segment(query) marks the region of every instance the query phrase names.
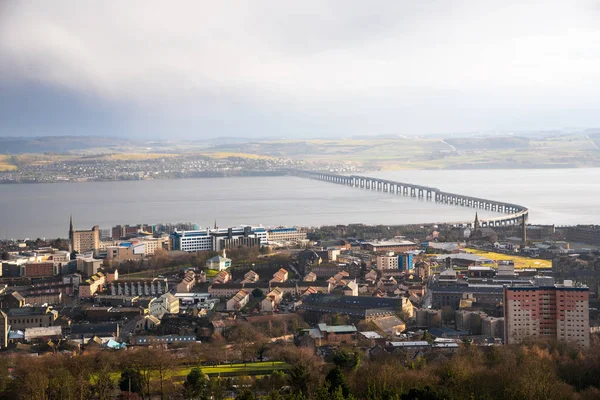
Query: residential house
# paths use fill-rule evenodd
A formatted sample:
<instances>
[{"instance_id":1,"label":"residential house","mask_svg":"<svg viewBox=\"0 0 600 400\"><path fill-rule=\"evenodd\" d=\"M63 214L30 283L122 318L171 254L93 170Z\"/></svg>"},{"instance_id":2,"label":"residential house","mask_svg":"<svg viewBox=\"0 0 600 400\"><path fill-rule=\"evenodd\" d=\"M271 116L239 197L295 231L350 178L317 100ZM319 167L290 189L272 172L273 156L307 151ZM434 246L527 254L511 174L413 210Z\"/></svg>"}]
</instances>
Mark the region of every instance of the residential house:
<instances>
[{"instance_id":1,"label":"residential house","mask_svg":"<svg viewBox=\"0 0 600 400\"><path fill-rule=\"evenodd\" d=\"M367 282L369 284L374 285L376 282L378 277L377 272L376 270L371 270L365 274L365 282Z\"/></svg>"},{"instance_id":2,"label":"residential house","mask_svg":"<svg viewBox=\"0 0 600 400\"><path fill-rule=\"evenodd\" d=\"M230 267L231 267L231 259L225 257L225 250L223 251L224 255L223 256L219 255L218 255L207 260L205 264L206 266L209 270L213 270L222 271Z\"/></svg>"},{"instance_id":3,"label":"residential house","mask_svg":"<svg viewBox=\"0 0 600 400\"><path fill-rule=\"evenodd\" d=\"M238 311L244 307L248 302L250 298L250 292L244 289L242 289L233 296L226 304L226 309L229 311Z\"/></svg>"},{"instance_id":4,"label":"residential house","mask_svg":"<svg viewBox=\"0 0 600 400\"><path fill-rule=\"evenodd\" d=\"M313 282L317 280L317 276L313 272L309 272L304 278L303 281L306 282Z\"/></svg>"},{"instance_id":5,"label":"residential house","mask_svg":"<svg viewBox=\"0 0 600 400\"><path fill-rule=\"evenodd\" d=\"M182 281L177 285L176 290L177 293L189 293L196 283L195 274L194 270L189 269L191 270L187 270Z\"/></svg>"},{"instance_id":6,"label":"residential house","mask_svg":"<svg viewBox=\"0 0 600 400\"><path fill-rule=\"evenodd\" d=\"M282 268L276 272L273 276L273 277L270 281L271 284L275 283L279 283L286 282L288 279L288 271Z\"/></svg>"},{"instance_id":7,"label":"residential house","mask_svg":"<svg viewBox=\"0 0 600 400\"><path fill-rule=\"evenodd\" d=\"M231 274L227 271L223 271L225 270L221 271L215 276L215 277L212 282L214 284L221 284L229 282L231 279Z\"/></svg>"},{"instance_id":8,"label":"residential house","mask_svg":"<svg viewBox=\"0 0 600 400\"><path fill-rule=\"evenodd\" d=\"M244 275L244 278L241 283L254 283L259 281L259 276L255 271L251 270Z\"/></svg>"},{"instance_id":9,"label":"residential house","mask_svg":"<svg viewBox=\"0 0 600 400\"><path fill-rule=\"evenodd\" d=\"M270 292L268 293L266 297L261 303L261 310L264 312L274 312L283 297L283 292L279 288L275 288Z\"/></svg>"}]
</instances>

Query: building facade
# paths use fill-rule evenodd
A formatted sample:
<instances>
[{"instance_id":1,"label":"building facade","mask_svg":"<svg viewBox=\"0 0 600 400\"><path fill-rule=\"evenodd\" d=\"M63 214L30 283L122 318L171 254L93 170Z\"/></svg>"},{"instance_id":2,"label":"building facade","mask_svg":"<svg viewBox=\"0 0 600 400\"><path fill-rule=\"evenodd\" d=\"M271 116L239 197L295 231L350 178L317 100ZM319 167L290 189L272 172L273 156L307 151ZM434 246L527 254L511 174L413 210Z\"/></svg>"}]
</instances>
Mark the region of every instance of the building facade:
<instances>
[{"instance_id":1,"label":"building facade","mask_svg":"<svg viewBox=\"0 0 600 400\"><path fill-rule=\"evenodd\" d=\"M295 226L290 228L281 228L269 229L267 232L267 240L270 242L277 242L281 243L290 242L299 242L305 240L307 234L306 230L296 228Z\"/></svg>"},{"instance_id":2,"label":"building facade","mask_svg":"<svg viewBox=\"0 0 600 400\"><path fill-rule=\"evenodd\" d=\"M382 255L377 255L377 270L390 269L399 269L399 257L393 252L389 252Z\"/></svg>"},{"instance_id":3,"label":"building facade","mask_svg":"<svg viewBox=\"0 0 600 400\"><path fill-rule=\"evenodd\" d=\"M565 284L549 286L504 286L504 316L505 320L504 329L505 342L509 344L518 343L527 338L552 338L561 341L577 343L585 347L589 346L589 288L574 286L570 281L565 281Z\"/></svg>"},{"instance_id":4,"label":"building facade","mask_svg":"<svg viewBox=\"0 0 600 400\"><path fill-rule=\"evenodd\" d=\"M111 295L128 295L126 296L135 295L141 296L160 295L169 292L167 278L155 278L153 279L143 279L121 280L115 281L110 283L110 291Z\"/></svg>"},{"instance_id":5,"label":"building facade","mask_svg":"<svg viewBox=\"0 0 600 400\"><path fill-rule=\"evenodd\" d=\"M91 251L97 251L100 247L100 231L99 226L95 226L89 230L74 230L72 217L70 221L69 238L71 246L71 250L80 253Z\"/></svg>"},{"instance_id":6,"label":"building facade","mask_svg":"<svg viewBox=\"0 0 600 400\"><path fill-rule=\"evenodd\" d=\"M161 296L151 301L149 309L150 315L154 316L160 319L166 314L178 314L180 310L180 306L179 299L170 293L166 293Z\"/></svg>"},{"instance_id":7,"label":"building facade","mask_svg":"<svg viewBox=\"0 0 600 400\"><path fill-rule=\"evenodd\" d=\"M172 249L189 252L206 251L220 251L225 249L234 248L241 246L261 246L266 245L268 241L266 228L249 226L243 226L220 229L210 229L190 231L176 231L171 234Z\"/></svg>"}]
</instances>

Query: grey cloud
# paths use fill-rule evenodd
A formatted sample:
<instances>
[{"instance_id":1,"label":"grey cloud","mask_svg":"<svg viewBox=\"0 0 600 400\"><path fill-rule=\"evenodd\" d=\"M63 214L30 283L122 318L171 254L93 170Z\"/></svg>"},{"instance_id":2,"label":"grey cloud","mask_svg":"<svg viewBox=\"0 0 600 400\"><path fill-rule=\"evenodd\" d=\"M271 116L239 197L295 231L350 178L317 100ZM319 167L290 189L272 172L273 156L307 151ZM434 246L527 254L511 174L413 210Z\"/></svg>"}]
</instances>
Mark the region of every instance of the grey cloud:
<instances>
[{"instance_id":1,"label":"grey cloud","mask_svg":"<svg viewBox=\"0 0 600 400\"><path fill-rule=\"evenodd\" d=\"M195 137L227 135L302 135L306 136L380 133L417 134L474 130L557 128L556 123L568 125L598 125L596 89L600 83L600 59L596 50L600 35L594 3L553 1L526 4L516 1L319 1L293 2L267 1L126 1L38 1L24 2L8 1L0 11L0 83L10 84L18 98L36 97L37 111L46 116L48 130L95 131L104 129L133 135ZM21 132L33 110L21 107L24 116L8 118L0 127L0 135ZM77 117L67 111L78 102L64 99L86 99ZM14 112L15 107L0 108L0 118ZM43 131L42 125L29 130Z\"/></svg>"}]
</instances>

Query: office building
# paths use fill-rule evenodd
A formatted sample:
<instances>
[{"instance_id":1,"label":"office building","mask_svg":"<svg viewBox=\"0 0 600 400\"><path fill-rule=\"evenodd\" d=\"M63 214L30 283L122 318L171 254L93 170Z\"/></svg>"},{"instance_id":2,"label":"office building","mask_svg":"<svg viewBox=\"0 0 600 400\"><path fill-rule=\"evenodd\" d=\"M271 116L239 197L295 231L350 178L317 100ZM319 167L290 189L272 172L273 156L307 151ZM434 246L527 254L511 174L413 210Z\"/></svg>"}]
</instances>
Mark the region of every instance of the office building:
<instances>
[{"instance_id":1,"label":"office building","mask_svg":"<svg viewBox=\"0 0 600 400\"><path fill-rule=\"evenodd\" d=\"M270 242L276 242L280 243L291 242L298 242L306 240L307 231L303 229L299 229L295 227L287 228L281 228L269 229L267 232L267 240Z\"/></svg>"},{"instance_id":2,"label":"office building","mask_svg":"<svg viewBox=\"0 0 600 400\"><path fill-rule=\"evenodd\" d=\"M80 253L91 251L97 251L100 247L100 230L97 225L89 230L75 230L73 224L73 220L71 216L70 220L69 237L71 248L71 250Z\"/></svg>"},{"instance_id":3,"label":"office building","mask_svg":"<svg viewBox=\"0 0 600 400\"><path fill-rule=\"evenodd\" d=\"M241 246L248 247L267 245L267 229L262 227L242 226L229 228L219 229L220 228L190 231L176 231L171 234L172 244L172 249L190 252L203 251L220 251L226 249L237 248Z\"/></svg>"},{"instance_id":4,"label":"office building","mask_svg":"<svg viewBox=\"0 0 600 400\"><path fill-rule=\"evenodd\" d=\"M589 288L582 286L573 286L572 281L565 281L565 284L548 286L504 286L504 294L505 342L509 344L518 343L527 338L550 338L567 342L577 343L583 346L589 346Z\"/></svg>"}]
</instances>

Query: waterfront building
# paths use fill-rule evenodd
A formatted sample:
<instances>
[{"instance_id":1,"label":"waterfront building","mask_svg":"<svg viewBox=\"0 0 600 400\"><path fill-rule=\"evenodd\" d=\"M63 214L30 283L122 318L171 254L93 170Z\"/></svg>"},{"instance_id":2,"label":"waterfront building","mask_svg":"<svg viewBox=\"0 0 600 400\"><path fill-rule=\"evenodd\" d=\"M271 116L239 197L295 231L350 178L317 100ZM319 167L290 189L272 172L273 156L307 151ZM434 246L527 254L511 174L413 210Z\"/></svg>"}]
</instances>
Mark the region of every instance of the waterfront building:
<instances>
[{"instance_id":1,"label":"waterfront building","mask_svg":"<svg viewBox=\"0 0 600 400\"><path fill-rule=\"evenodd\" d=\"M590 345L589 332L589 288L584 286L574 286L571 280L563 283L549 286L504 286L504 315L505 321L504 330L505 342L509 344L518 343L527 338L551 338L561 341L577 343L586 347Z\"/></svg>"},{"instance_id":2,"label":"waterfront building","mask_svg":"<svg viewBox=\"0 0 600 400\"><path fill-rule=\"evenodd\" d=\"M71 216L70 220L69 235L71 250L78 253L82 253L90 251L97 251L100 247L100 231L99 226L96 225L89 230L75 230L73 224L73 220Z\"/></svg>"},{"instance_id":3,"label":"waterfront building","mask_svg":"<svg viewBox=\"0 0 600 400\"><path fill-rule=\"evenodd\" d=\"M172 249L190 252L205 251L220 251L226 249L237 248L241 246L249 247L266 245L268 241L266 228L245 225L243 226L226 228L222 229L218 228L192 231L176 231L171 234L172 244Z\"/></svg>"}]
</instances>

